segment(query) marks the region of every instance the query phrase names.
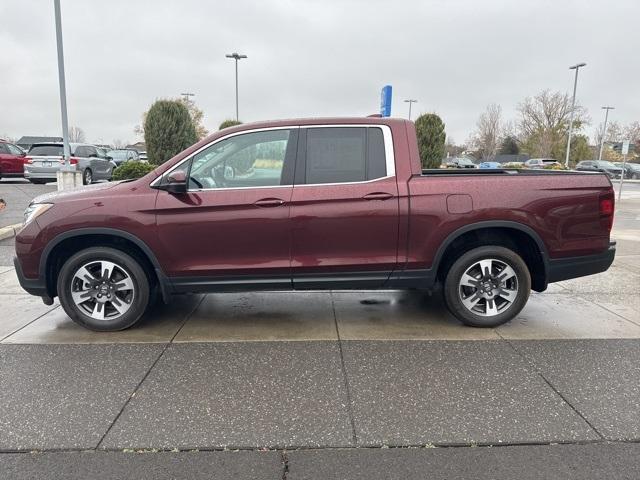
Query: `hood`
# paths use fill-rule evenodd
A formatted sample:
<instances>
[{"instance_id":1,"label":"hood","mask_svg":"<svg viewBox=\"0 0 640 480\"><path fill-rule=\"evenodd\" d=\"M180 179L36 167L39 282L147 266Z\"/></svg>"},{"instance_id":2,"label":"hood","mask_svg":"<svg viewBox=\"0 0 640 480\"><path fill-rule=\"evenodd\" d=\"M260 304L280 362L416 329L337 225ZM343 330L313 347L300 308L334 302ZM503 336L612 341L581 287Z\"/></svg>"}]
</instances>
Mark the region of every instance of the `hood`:
<instances>
[{"instance_id":1,"label":"hood","mask_svg":"<svg viewBox=\"0 0 640 480\"><path fill-rule=\"evenodd\" d=\"M75 200L85 198L94 198L102 192L116 187L122 183L128 181L123 181L99 183L65 190L52 192L35 197L32 201L32 203L56 203L68 200Z\"/></svg>"}]
</instances>

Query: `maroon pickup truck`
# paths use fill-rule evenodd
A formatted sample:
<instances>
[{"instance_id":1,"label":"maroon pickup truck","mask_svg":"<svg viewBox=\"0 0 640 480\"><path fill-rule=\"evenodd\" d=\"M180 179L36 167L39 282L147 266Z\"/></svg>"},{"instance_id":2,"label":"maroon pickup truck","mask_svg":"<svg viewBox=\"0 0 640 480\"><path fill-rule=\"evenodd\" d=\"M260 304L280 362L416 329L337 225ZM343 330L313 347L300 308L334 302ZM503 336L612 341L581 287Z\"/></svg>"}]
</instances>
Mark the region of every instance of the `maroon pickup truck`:
<instances>
[{"instance_id":1,"label":"maroon pickup truck","mask_svg":"<svg viewBox=\"0 0 640 480\"><path fill-rule=\"evenodd\" d=\"M446 305L459 320L470 326L491 327L516 317L527 301L531 289L543 292L549 283L605 271L613 261L616 243L609 241L615 207L612 186L606 175L574 172L473 169L421 170L414 124L406 120L373 118L334 118L264 122L238 126L214 133L138 180L104 184L37 197L25 212L25 225L16 238L16 268L22 288L50 303L56 295L68 315L79 324L95 330L117 330L133 326L156 295L168 301L172 294L247 290L388 289L430 289L442 284Z\"/></svg>"}]
</instances>

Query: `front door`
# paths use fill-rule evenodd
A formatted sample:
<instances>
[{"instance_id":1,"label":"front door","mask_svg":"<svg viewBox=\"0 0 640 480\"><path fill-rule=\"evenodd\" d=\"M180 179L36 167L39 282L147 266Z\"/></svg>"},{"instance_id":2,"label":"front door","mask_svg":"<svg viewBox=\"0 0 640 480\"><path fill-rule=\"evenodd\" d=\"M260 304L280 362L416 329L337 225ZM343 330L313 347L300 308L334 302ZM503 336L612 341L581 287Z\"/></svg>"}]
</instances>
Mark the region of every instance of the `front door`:
<instances>
[{"instance_id":1,"label":"front door","mask_svg":"<svg viewBox=\"0 0 640 480\"><path fill-rule=\"evenodd\" d=\"M297 130L289 128L240 133L219 141L200 151L174 169L183 169L189 179L189 191L178 195L159 190L156 206L158 236L162 247L163 267L178 291L291 288L290 263L290 237L289 214L297 136Z\"/></svg>"},{"instance_id":2,"label":"front door","mask_svg":"<svg viewBox=\"0 0 640 480\"><path fill-rule=\"evenodd\" d=\"M295 183L291 205L292 235L292 268L294 287L298 289L331 288L376 288L382 286L396 266L398 254L399 204L390 129L385 126L357 126L315 127L301 128Z\"/></svg>"}]
</instances>

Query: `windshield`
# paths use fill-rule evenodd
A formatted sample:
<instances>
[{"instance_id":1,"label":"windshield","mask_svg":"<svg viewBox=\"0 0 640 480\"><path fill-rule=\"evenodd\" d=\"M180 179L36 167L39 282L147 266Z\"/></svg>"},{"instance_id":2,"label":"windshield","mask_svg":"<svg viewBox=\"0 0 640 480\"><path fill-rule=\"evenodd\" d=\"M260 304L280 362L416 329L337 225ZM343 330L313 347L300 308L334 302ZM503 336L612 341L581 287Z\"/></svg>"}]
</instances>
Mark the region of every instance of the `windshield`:
<instances>
[{"instance_id":1,"label":"windshield","mask_svg":"<svg viewBox=\"0 0 640 480\"><path fill-rule=\"evenodd\" d=\"M40 156L62 156L63 150L62 145L33 145L29 151L29 155Z\"/></svg>"}]
</instances>

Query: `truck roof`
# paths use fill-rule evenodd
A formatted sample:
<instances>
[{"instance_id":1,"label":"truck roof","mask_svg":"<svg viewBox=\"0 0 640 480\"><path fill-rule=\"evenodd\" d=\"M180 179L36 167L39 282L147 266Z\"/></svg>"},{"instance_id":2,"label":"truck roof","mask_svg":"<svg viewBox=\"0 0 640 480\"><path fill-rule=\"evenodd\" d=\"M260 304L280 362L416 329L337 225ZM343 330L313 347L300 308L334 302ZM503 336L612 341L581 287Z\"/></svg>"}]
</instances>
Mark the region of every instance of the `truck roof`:
<instances>
[{"instance_id":1,"label":"truck roof","mask_svg":"<svg viewBox=\"0 0 640 480\"><path fill-rule=\"evenodd\" d=\"M319 117L315 118L298 118L262 121L246 123L227 128L228 131L243 130L250 128L267 128L280 126L297 125L314 125L337 124L342 124L346 125L353 124L391 125L396 124L401 124L407 121L406 119L385 117Z\"/></svg>"}]
</instances>

